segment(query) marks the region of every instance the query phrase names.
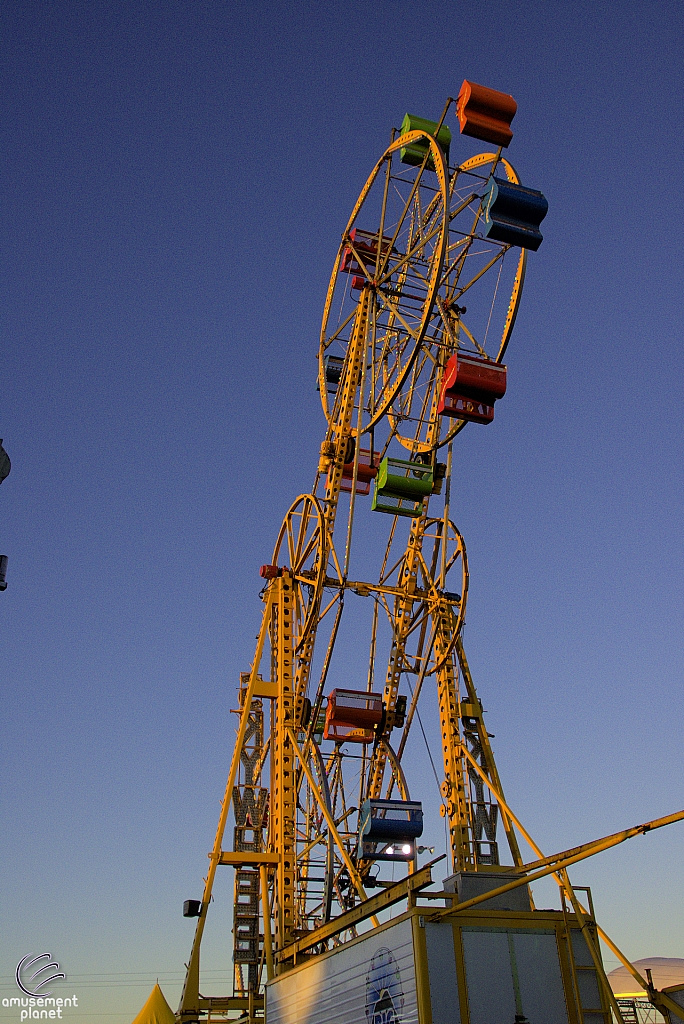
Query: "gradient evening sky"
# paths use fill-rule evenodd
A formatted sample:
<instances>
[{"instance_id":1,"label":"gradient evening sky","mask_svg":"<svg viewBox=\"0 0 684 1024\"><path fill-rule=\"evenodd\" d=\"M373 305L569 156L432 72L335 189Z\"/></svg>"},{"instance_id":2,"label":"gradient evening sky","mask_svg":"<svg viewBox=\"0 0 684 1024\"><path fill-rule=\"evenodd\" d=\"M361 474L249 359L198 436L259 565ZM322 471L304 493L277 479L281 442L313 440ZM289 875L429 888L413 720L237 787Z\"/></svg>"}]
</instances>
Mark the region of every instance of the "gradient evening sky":
<instances>
[{"instance_id":1,"label":"gradient evening sky","mask_svg":"<svg viewBox=\"0 0 684 1024\"><path fill-rule=\"evenodd\" d=\"M681 163L683 17L678 2L367 0L341 3L5 0L1 16L3 269L0 433L14 465L0 492L0 551L9 556L8 590L0 596L2 831L0 995L14 995L13 970L24 953L53 952L82 1006L72 1019L127 1024L158 977L175 1008L194 924L181 918L182 899L200 896L229 762L238 674L248 668L261 613L259 573L290 500L310 487L324 424L314 378L322 301L341 232L361 185L406 111L434 119L465 77L513 94L520 105L509 155L524 183L544 191L550 203L541 250L530 257L526 289L508 357L510 388L491 428L467 428L455 445L455 518L468 543L472 583L465 639L508 799L544 849L551 853L683 806L684 555L682 549L682 190L675 184ZM684 956L684 824L633 841L573 869L573 881L592 886L599 920L630 957ZM208 991L230 974L230 871L217 887L204 957ZM427 771L421 795L430 811L424 840L442 841L434 782ZM364 654L349 650L349 686L362 674ZM451 152L467 156L482 146L457 138Z\"/></svg>"}]
</instances>

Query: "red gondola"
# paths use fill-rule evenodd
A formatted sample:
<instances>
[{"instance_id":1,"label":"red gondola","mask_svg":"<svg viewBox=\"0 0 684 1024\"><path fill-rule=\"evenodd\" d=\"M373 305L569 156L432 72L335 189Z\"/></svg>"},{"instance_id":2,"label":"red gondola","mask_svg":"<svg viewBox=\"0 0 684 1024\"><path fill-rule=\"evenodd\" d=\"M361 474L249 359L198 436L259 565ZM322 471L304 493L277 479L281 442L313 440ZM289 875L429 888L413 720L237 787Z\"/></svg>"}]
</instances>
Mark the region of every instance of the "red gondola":
<instances>
[{"instance_id":1,"label":"red gondola","mask_svg":"<svg viewBox=\"0 0 684 1024\"><path fill-rule=\"evenodd\" d=\"M381 695L362 691L336 689L331 692L328 701L324 734L324 738L338 741L366 743L374 742L375 734L375 727L381 723L383 710Z\"/></svg>"},{"instance_id":2,"label":"red gondola","mask_svg":"<svg viewBox=\"0 0 684 1024\"><path fill-rule=\"evenodd\" d=\"M494 415L494 403L506 393L507 371L505 366L482 357L469 354L454 353L447 362L438 409L439 414L470 421L486 424L492 422Z\"/></svg>"},{"instance_id":3,"label":"red gondola","mask_svg":"<svg viewBox=\"0 0 684 1024\"><path fill-rule=\"evenodd\" d=\"M516 101L510 95L464 80L461 87L457 101L457 113L462 134L492 143L497 146L508 147L513 135L510 125L517 110Z\"/></svg>"}]
</instances>

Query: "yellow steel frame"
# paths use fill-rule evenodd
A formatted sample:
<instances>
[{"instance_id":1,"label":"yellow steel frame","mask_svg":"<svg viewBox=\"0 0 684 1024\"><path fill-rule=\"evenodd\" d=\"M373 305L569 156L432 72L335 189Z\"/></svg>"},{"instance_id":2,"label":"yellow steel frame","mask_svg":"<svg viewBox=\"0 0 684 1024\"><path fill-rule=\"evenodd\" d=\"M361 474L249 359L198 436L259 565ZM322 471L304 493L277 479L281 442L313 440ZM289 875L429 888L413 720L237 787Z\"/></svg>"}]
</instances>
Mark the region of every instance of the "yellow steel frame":
<instances>
[{"instance_id":1,"label":"yellow steel frame","mask_svg":"<svg viewBox=\"0 0 684 1024\"><path fill-rule=\"evenodd\" d=\"M292 638L293 592L292 580L288 572L270 584L275 592L271 630L272 667L278 688L278 698L275 705L276 723L276 740L272 749L274 783L272 794L272 837L278 857L276 876L276 899L275 940L278 947L292 940L294 927L295 881L295 827L296 805L295 754L290 731L295 720L294 665L294 654Z\"/></svg>"},{"instance_id":2,"label":"yellow steel frame","mask_svg":"<svg viewBox=\"0 0 684 1024\"><path fill-rule=\"evenodd\" d=\"M442 784L443 808L448 821L452 866L453 871L475 870L477 866L473 845L470 841L467 789L460 738L460 716L457 683L453 662L444 655L452 639L453 616L450 606L441 601L435 613L435 656L438 662L437 677L443 760L445 777Z\"/></svg>"},{"instance_id":3,"label":"yellow steel frame","mask_svg":"<svg viewBox=\"0 0 684 1024\"><path fill-rule=\"evenodd\" d=\"M363 288L354 322L343 380L331 415L318 473L327 472L324 511L312 495L297 500L288 514L276 546L274 562L286 552L291 565L266 588L264 615L244 704L205 887L178 1017L179 1021L196 1020L204 1002L199 992L200 945L217 865L250 863L260 868L265 928L265 958L273 968L274 952L291 944L295 931L296 848L295 833L298 763L325 817L330 815L308 764L306 749L300 750L293 729L297 721L296 697L305 694L324 584L395 596L395 640L385 687L385 703L390 712L395 706L405 641L416 596L425 518L414 522L398 587L345 583L332 542L342 475L350 438L373 426L385 413L404 383L418 354L439 283L446 250L447 231L437 223L437 254L430 267L429 294L420 330L411 332L415 342L413 352L369 424L362 426L363 385L371 310L383 288L380 250L373 280ZM257 694L274 699L274 735L271 740L272 777L269 852L247 856L221 849L251 700ZM467 800L458 748L456 679L447 654L453 647L463 614L454 630L453 614L434 588L431 595L436 649L441 659L438 675L442 724L450 734L446 745L447 777L454 776L460 797L451 814L454 864L463 862L457 851L467 847ZM374 181L389 156L404 145L421 140L427 141L438 179L445 213L448 205L447 171L441 150L432 137L414 131L392 143L371 174L350 217L343 244L351 245L348 234ZM307 553L296 548L313 515L319 521L311 571L297 566ZM360 897L364 897L362 881L330 819L328 826ZM371 793L379 792L387 748L380 743L376 755ZM271 650L271 680L264 684L257 676L267 639ZM305 611L299 606L298 584L315 587ZM321 361L320 392L326 409L327 390ZM275 875L272 900L269 904L268 877L274 867ZM324 324L332 296L332 282L325 303ZM432 423L437 399L436 387L431 398ZM355 405L359 412L359 424L351 424ZM334 266L333 281L340 262L341 249ZM329 564L336 568L333 580L328 576ZM299 635L294 636L293 622L299 624ZM442 360L436 378L437 387L441 378ZM270 914L274 918L274 932L271 936ZM298 515L298 531L291 526ZM519 287L512 303L517 307ZM354 250L362 266L364 258ZM437 434L429 443L438 444ZM347 554L351 535L350 519Z\"/></svg>"},{"instance_id":4,"label":"yellow steel frame","mask_svg":"<svg viewBox=\"0 0 684 1024\"><path fill-rule=\"evenodd\" d=\"M334 921L315 930L282 951L280 959L296 963L297 956L351 926L357 926L380 911L404 899L408 901L408 911L393 920L392 925L410 917L412 925L419 1013L419 1024L432 1024L426 950L423 929L425 922L451 921L453 927L456 974L460 997L462 1024L469 1024L467 991L461 929L471 927L501 928L508 931L547 928L555 930L570 1024L582 1024L582 1005L574 975L576 969L570 934L571 929L581 931L589 949L600 986L601 1010L606 1024L610 1024L611 1010L618 1022L623 1019L606 977L597 940L597 935L603 935L593 919L577 900L567 878L567 867L637 836L684 819L684 810L520 866L522 876L469 900L457 902L453 892L426 892L431 883L432 863ZM517 912L486 908L487 902L498 896L552 873L572 894L574 911L541 911ZM671 1010L679 1019L684 1019L684 1010L665 992L655 990L632 968L657 1008ZM422 899L446 901L448 905L441 909L420 905ZM522 828L509 808L508 815Z\"/></svg>"},{"instance_id":5,"label":"yellow steel frame","mask_svg":"<svg viewBox=\"0 0 684 1024\"><path fill-rule=\"evenodd\" d=\"M326 334L340 262L345 247L350 248L362 267L368 271L369 282L363 290L368 293L368 300L377 293L388 308L393 308L394 313L414 342L411 352L395 381L385 389L382 400L363 429L368 431L384 416L403 386L420 349L437 293L446 250L447 234L445 221L448 207L448 171L441 148L431 136L419 131L413 131L397 139L391 144L378 162L363 188L350 217L334 265L324 307L319 368L319 388L324 412L331 425L341 420L335 413L339 403L337 399L333 408L329 407L323 355L329 343ZM427 295L419 328L413 330L402 318L391 297L383 288L382 248L379 243L375 268L366 267L363 259L348 236L376 179L393 154L406 145L422 141L427 142L437 177L444 218L433 231L438 240L437 253L431 264ZM368 310L355 320L365 319L367 324ZM398 226L388 248L393 247ZM426 243L423 237L415 246L422 246ZM342 398L342 409L347 409L346 400ZM363 294L359 304L364 302Z\"/></svg>"},{"instance_id":6,"label":"yellow steel frame","mask_svg":"<svg viewBox=\"0 0 684 1024\"><path fill-rule=\"evenodd\" d=\"M201 910L197 921L194 938L177 1016L179 1022L191 1022L199 1019L201 998L199 989L200 975L200 948L217 868L222 861L222 845L243 744L247 728L252 700L258 695L260 679L258 671L266 640L273 607L274 592L269 591L266 596L266 609L258 638L255 659L251 669L230 767L213 847L209 855L210 865L205 882Z\"/></svg>"},{"instance_id":7,"label":"yellow steel frame","mask_svg":"<svg viewBox=\"0 0 684 1024\"><path fill-rule=\"evenodd\" d=\"M463 163L450 180L442 152L432 135L414 131L393 141L367 180L344 232L325 302L319 366L319 391L328 423L312 495L300 495L287 513L272 556L277 575L265 586L263 618L247 685L177 1020L189 1024L206 1014L246 1010L250 1024L264 1004L255 991L216 999L200 995L200 947L218 865L258 867L263 935L262 965L269 980L336 936L353 934L362 921L379 928L378 912L406 898L414 937L420 1024L431 1024L426 945L421 920L452 920L459 989L464 996L466 983L460 929L465 921L492 921L502 914L481 906L492 898L551 873L563 892L562 913L549 913L558 937L566 993L578 989L568 929L577 927L584 933L601 986L604 1022L621 1015L603 971L597 935L610 946L657 1005L684 1019L682 1009L665 993L657 993L627 961L580 902L566 872L570 865L633 836L683 818L683 812L544 858L506 802L461 637L469 579L465 547L449 517L450 441L466 424L458 421L444 432L436 410L446 361L458 342L448 302L442 302L443 341L425 340L439 289L448 277L449 218L468 208L469 198L448 213L458 175L501 163L510 182L520 180L500 152L483 154ZM434 675L438 699L444 773L442 792L450 839L450 865L453 871L475 871L488 864L479 856L472 785L487 790L499 812L513 860L513 869L500 868L502 883L497 889L458 904L453 893L436 894L449 902L444 909L417 906L431 880L430 865L369 900L363 887L370 864L355 863L342 832L349 810L336 817L312 761L314 722L306 726L304 712L315 642L320 622L337 606L319 691L321 695L346 590L376 600L368 686L371 691L378 608L384 606L391 624L392 642L384 685L385 730L364 762L368 782L363 797L381 797L387 763L393 769L387 795L398 780L402 799L408 796L399 761L421 687L428 675ZM385 569L397 529L394 521L379 583L348 579L361 436L374 429L384 416L390 424L388 445L395 436L414 456L449 445L443 519L430 520L427 511L412 521L403 553L391 571ZM270 759L270 807L267 849L257 853L223 850L223 841L253 699L272 701L271 732L261 760ZM315 804L337 858L348 874L358 905L310 931L304 921L299 886L308 884L305 869L298 874L298 840L306 853L322 839L312 834L305 845L297 835L298 801L304 786ZM388 229L393 235L388 246L383 243L390 159L401 147L424 140L437 175L437 189L420 222L410 227L409 252L389 271L387 262L401 225ZM342 376L332 407L329 402L323 359L329 341L326 332L342 251L348 247L367 276L353 316ZM419 326L408 324L388 286L391 273L406 275L412 252L425 250L426 238L434 243ZM350 231L383 166L386 174L375 265L351 242ZM375 346L376 319L381 306L407 337L407 347L379 398ZM398 758L389 744L401 678L409 663L417 620L421 620L415 662L418 680ZM333 541L344 469L353 439L355 443L349 512L343 557L339 559ZM528 254L521 250L496 359L502 362L518 312ZM412 397L425 366L430 369L429 387L418 401L416 437L401 436L402 414L397 403L403 390ZM457 537L463 562L463 592L457 599L445 593L448 536ZM445 298L454 301L497 262L497 255L464 285L458 270ZM532 911L528 914L503 914L506 922L529 928L547 912ZM523 864L516 829L535 852L538 860ZM422 552L429 530L435 529L433 563L429 566ZM453 267L462 268L475 228L454 256ZM582 1024L578 995L574 995L570 1024ZM258 673L263 662L270 662L270 678L264 682ZM322 475L326 475L323 499L315 496ZM465 334L478 349L480 345L461 322ZM520 876L506 882L506 869ZM325 589L334 596L323 606Z\"/></svg>"}]
</instances>

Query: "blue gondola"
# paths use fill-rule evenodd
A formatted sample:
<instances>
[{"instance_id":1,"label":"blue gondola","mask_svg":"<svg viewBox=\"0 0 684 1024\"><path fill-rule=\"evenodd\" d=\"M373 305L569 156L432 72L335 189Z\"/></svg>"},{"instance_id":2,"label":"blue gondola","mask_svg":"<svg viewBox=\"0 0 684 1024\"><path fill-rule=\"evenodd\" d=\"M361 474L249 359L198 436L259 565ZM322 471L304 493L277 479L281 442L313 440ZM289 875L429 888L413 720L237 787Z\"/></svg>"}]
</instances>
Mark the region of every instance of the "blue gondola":
<instances>
[{"instance_id":1,"label":"blue gondola","mask_svg":"<svg viewBox=\"0 0 684 1024\"><path fill-rule=\"evenodd\" d=\"M369 799L362 804L359 833L359 842L361 858L369 860L404 861L412 860L415 855L415 840L422 835L423 827L422 803L415 801Z\"/></svg>"},{"instance_id":2,"label":"blue gondola","mask_svg":"<svg viewBox=\"0 0 684 1024\"><path fill-rule=\"evenodd\" d=\"M548 211L548 202L541 192L494 177L488 186L484 196L485 224L485 237L536 251L544 240L539 227Z\"/></svg>"},{"instance_id":3,"label":"blue gondola","mask_svg":"<svg viewBox=\"0 0 684 1024\"><path fill-rule=\"evenodd\" d=\"M344 363L343 358L327 354L324 358L324 367L326 384L328 393L336 393L341 379Z\"/></svg>"}]
</instances>

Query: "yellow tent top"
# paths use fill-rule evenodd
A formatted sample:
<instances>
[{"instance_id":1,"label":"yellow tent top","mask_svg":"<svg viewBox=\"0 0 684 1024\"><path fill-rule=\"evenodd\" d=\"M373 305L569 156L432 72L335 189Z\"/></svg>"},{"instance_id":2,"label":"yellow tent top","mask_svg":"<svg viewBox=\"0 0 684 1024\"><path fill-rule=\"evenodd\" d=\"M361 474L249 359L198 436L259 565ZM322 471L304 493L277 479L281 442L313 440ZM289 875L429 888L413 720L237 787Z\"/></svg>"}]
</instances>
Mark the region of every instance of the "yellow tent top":
<instances>
[{"instance_id":1,"label":"yellow tent top","mask_svg":"<svg viewBox=\"0 0 684 1024\"><path fill-rule=\"evenodd\" d=\"M175 1024L175 1016L166 1000L158 983L154 987L151 993L143 1007L131 1024Z\"/></svg>"}]
</instances>

